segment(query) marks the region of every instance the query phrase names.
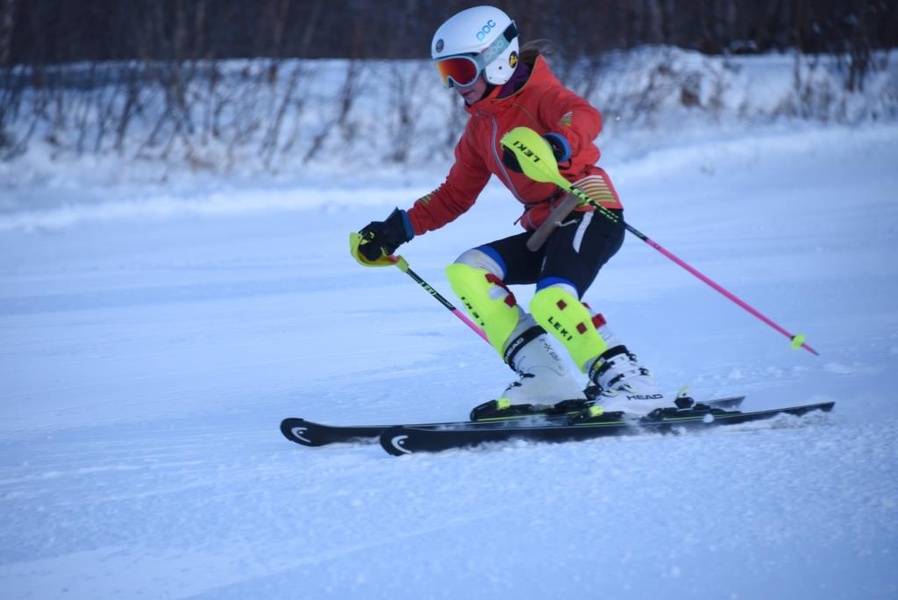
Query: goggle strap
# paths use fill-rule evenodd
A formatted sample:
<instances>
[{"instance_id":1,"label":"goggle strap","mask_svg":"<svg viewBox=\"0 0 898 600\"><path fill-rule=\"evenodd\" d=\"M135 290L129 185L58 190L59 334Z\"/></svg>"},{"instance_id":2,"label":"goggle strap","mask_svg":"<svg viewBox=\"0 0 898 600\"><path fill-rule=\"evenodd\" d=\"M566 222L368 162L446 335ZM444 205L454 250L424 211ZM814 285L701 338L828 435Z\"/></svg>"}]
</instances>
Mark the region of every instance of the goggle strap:
<instances>
[{"instance_id":1,"label":"goggle strap","mask_svg":"<svg viewBox=\"0 0 898 600\"><path fill-rule=\"evenodd\" d=\"M517 29L513 21L505 30L502 35L498 36L490 45L474 57L475 61L481 70L485 69L486 65L505 51L509 46L511 42L517 35Z\"/></svg>"}]
</instances>

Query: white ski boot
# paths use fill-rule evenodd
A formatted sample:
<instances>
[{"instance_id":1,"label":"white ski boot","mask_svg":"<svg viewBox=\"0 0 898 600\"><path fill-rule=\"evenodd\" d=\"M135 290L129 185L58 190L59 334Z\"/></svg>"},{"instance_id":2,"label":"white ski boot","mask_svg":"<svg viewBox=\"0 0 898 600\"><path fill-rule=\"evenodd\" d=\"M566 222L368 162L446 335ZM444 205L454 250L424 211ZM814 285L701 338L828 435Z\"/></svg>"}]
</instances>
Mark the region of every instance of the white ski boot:
<instances>
[{"instance_id":1,"label":"white ski boot","mask_svg":"<svg viewBox=\"0 0 898 600\"><path fill-rule=\"evenodd\" d=\"M579 383L551 345L549 339L542 328L534 326L512 339L505 352L505 361L518 375L518 379L509 384L498 399L486 402L474 408L471 413L471 420L484 420L532 414L534 410L551 406L563 401L581 402L583 406L587 406L586 397Z\"/></svg>"},{"instance_id":2,"label":"white ski boot","mask_svg":"<svg viewBox=\"0 0 898 600\"><path fill-rule=\"evenodd\" d=\"M602 405L605 411L621 411L636 415L645 415L657 408L668 405L673 405L673 399L669 398L657 387L649 370L639 364L636 356L623 345L617 345L607 350L588 367L589 379L600 388L601 392L596 398L595 402Z\"/></svg>"},{"instance_id":3,"label":"white ski boot","mask_svg":"<svg viewBox=\"0 0 898 600\"><path fill-rule=\"evenodd\" d=\"M563 400L586 398L580 385L550 343L546 334L539 327L538 334L534 337L534 330L526 332L511 342L506 351L506 360L510 367L518 373L518 379L510 384L501 395L499 401L506 401L510 404L554 404Z\"/></svg>"}]
</instances>

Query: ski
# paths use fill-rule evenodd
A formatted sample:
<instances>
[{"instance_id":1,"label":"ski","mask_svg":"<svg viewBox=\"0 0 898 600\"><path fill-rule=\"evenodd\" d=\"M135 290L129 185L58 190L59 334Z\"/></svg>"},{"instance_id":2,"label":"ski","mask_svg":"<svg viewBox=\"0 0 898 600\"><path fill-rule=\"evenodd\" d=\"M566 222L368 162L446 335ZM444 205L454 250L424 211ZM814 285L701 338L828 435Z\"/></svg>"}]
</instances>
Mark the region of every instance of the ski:
<instances>
[{"instance_id":1,"label":"ski","mask_svg":"<svg viewBox=\"0 0 898 600\"><path fill-rule=\"evenodd\" d=\"M540 442L566 442L621 435L635 435L647 433L670 433L764 420L783 415L801 416L814 411L831 411L835 402L824 402L812 404L748 412L698 405L689 409L666 408L657 410L642 418L629 418L621 412L607 413L596 418L579 421L576 417L548 424L531 425L516 423L506 423L472 427L462 424L454 426L419 428L408 426L397 426L384 431L380 436L379 441L384 450L395 457L422 452L433 452L472 447L487 443L521 440Z\"/></svg>"},{"instance_id":2,"label":"ski","mask_svg":"<svg viewBox=\"0 0 898 600\"><path fill-rule=\"evenodd\" d=\"M377 425L336 425L319 423L300 418L284 418L280 425L280 432L291 442L310 447L324 446L329 444L358 442L365 443L377 443L379 436L385 431L397 426L397 424ZM515 422L516 423L537 421L541 424L564 423L570 418L570 414L551 414L556 410L555 406L546 406L526 414L519 414L507 419L484 421L461 421L438 423L404 424L405 427L417 429L432 429L467 426L472 427L495 427L497 423ZM705 401L704 404L720 408L737 408L745 398L744 395Z\"/></svg>"}]
</instances>

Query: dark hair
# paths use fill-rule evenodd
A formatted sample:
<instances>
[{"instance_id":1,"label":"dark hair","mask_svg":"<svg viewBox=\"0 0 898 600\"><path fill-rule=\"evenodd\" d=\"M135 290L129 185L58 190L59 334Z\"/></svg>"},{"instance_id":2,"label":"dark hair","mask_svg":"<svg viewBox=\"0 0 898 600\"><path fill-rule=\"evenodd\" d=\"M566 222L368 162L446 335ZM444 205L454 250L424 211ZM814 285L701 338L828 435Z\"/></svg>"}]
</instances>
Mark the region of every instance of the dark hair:
<instances>
[{"instance_id":1,"label":"dark hair","mask_svg":"<svg viewBox=\"0 0 898 600\"><path fill-rule=\"evenodd\" d=\"M521 62L532 65L538 56L543 56L545 57L553 55L555 51L555 45L551 40L545 39L535 39L522 44L519 53L519 58Z\"/></svg>"}]
</instances>

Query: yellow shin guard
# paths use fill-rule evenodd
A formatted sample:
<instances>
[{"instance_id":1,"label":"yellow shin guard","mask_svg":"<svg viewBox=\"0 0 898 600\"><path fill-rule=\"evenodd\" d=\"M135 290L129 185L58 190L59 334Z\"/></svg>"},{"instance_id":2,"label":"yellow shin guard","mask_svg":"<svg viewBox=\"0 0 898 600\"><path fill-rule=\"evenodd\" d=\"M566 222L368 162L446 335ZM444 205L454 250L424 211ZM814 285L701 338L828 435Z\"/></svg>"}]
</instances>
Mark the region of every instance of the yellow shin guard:
<instances>
[{"instance_id":1,"label":"yellow shin guard","mask_svg":"<svg viewBox=\"0 0 898 600\"><path fill-rule=\"evenodd\" d=\"M589 311L579 300L566 290L556 287L547 287L537 292L531 301L530 306L531 313L536 321L563 344L578 367L585 372L586 363L607 350L607 344L600 335Z\"/></svg>"},{"instance_id":2,"label":"yellow shin guard","mask_svg":"<svg viewBox=\"0 0 898 600\"><path fill-rule=\"evenodd\" d=\"M517 304L513 294L485 269L480 269L461 263L453 263L446 268L446 274L453 290L460 299L474 322L484 330L491 344L501 356L504 344L516 327L523 312Z\"/></svg>"}]
</instances>

